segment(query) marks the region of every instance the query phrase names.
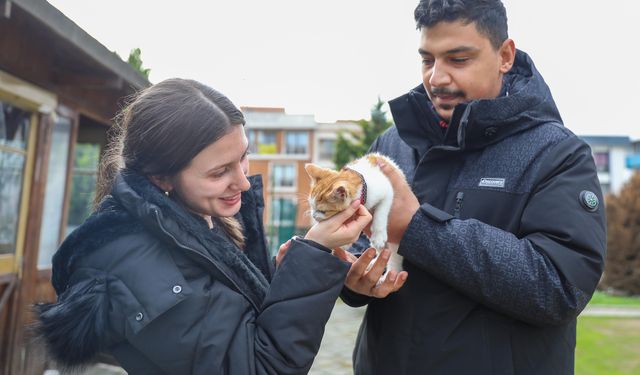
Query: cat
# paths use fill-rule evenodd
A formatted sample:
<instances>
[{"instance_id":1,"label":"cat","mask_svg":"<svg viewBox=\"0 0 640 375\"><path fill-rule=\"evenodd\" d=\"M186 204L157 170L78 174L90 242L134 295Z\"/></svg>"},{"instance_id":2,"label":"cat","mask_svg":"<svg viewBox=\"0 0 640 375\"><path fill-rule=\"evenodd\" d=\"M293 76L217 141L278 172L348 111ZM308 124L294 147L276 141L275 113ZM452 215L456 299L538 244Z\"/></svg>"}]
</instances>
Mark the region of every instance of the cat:
<instances>
[{"instance_id":1,"label":"cat","mask_svg":"<svg viewBox=\"0 0 640 375\"><path fill-rule=\"evenodd\" d=\"M398 272L402 271L402 257L397 252L398 244L387 244L387 222L393 199L394 193L391 183L377 165L380 161L396 169L404 176L400 168L389 158L377 153L370 153L348 164L340 172L308 163L304 167L311 179L311 191L309 197L309 203L313 220L318 221L325 220L346 209L354 200L359 199L364 206L372 212L371 234L369 238L371 246L375 248L378 254L386 246L392 252L387 267Z\"/></svg>"}]
</instances>

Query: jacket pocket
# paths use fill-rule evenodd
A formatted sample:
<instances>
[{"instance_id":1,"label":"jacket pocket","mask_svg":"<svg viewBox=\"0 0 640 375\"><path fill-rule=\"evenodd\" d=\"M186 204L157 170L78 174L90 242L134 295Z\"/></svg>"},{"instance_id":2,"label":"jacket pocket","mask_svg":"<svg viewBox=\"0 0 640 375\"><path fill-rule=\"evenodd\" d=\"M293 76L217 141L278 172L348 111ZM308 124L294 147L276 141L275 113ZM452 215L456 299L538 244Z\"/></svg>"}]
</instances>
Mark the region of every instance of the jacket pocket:
<instances>
[{"instance_id":1,"label":"jacket pocket","mask_svg":"<svg viewBox=\"0 0 640 375\"><path fill-rule=\"evenodd\" d=\"M153 273L149 272L142 282L138 282L125 284L122 280L113 277L109 283L109 292L113 310L125 320L126 326L124 334L127 338L130 334L136 335L152 321L191 295L193 291L184 278L177 269L173 270L164 269Z\"/></svg>"}]
</instances>

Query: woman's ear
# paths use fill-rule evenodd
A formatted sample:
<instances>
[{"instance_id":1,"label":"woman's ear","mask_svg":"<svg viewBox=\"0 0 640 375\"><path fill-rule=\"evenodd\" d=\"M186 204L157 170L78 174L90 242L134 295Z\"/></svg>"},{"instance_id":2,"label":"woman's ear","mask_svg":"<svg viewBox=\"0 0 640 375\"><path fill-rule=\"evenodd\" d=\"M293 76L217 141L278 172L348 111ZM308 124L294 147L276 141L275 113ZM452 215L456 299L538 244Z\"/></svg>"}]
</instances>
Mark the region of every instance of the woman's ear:
<instances>
[{"instance_id":1,"label":"woman's ear","mask_svg":"<svg viewBox=\"0 0 640 375\"><path fill-rule=\"evenodd\" d=\"M155 185L167 194L173 190L173 185L168 176L164 176L152 175L154 176L149 176L149 178L154 185Z\"/></svg>"}]
</instances>

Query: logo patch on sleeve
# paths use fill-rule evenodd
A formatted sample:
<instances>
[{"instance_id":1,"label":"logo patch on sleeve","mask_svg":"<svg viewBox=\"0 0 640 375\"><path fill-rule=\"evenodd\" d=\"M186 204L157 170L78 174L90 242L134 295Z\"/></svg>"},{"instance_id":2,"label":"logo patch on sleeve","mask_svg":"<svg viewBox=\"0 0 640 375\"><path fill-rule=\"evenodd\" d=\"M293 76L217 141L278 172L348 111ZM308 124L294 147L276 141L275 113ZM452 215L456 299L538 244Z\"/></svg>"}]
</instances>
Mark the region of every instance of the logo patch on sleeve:
<instances>
[{"instance_id":1,"label":"logo patch on sleeve","mask_svg":"<svg viewBox=\"0 0 640 375\"><path fill-rule=\"evenodd\" d=\"M599 205L599 200L596 194L590 191L584 191L580 192L580 202L585 209L591 212L595 212L597 209Z\"/></svg>"},{"instance_id":2,"label":"logo patch on sleeve","mask_svg":"<svg viewBox=\"0 0 640 375\"><path fill-rule=\"evenodd\" d=\"M505 178L481 178L478 186L481 187L504 188L505 186Z\"/></svg>"}]
</instances>

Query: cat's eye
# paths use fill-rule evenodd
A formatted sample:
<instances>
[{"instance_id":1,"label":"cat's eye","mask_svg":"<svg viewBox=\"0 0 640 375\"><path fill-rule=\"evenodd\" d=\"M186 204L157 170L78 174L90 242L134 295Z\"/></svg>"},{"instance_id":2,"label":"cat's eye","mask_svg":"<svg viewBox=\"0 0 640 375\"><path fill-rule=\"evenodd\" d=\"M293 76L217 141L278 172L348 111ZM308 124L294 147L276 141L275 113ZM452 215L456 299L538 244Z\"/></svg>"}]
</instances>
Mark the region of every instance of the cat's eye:
<instances>
[{"instance_id":1,"label":"cat's eye","mask_svg":"<svg viewBox=\"0 0 640 375\"><path fill-rule=\"evenodd\" d=\"M316 213L325 214L326 212L327 211L316 210Z\"/></svg>"}]
</instances>

